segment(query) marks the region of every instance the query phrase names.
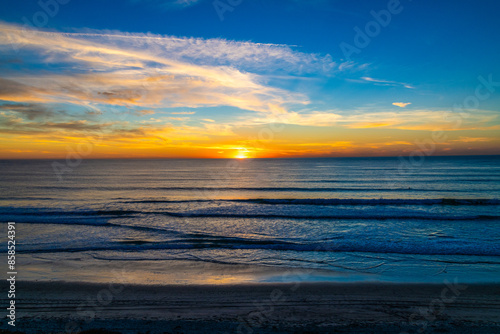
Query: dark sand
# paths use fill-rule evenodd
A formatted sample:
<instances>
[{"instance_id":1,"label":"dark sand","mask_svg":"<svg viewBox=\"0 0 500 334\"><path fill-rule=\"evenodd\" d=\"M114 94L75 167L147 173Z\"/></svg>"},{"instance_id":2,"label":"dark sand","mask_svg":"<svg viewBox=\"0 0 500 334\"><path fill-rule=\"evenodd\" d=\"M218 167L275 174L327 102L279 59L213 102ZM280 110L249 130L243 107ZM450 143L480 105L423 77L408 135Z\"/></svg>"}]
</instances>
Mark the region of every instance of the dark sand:
<instances>
[{"instance_id":1,"label":"dark sand","mask_svg":"<svg viewBox=\"0 0 500 334\"><path fill-rule=\"evenodd\" d=\"M17 314L15 330L25 333L76 333L83 330L103 328L121 333L489 333L500 333L500 285L433 285L411 284L347 283L256 284L205 286L160 286L107 284L18 282L16 290ZM12 330L4 316L0 328ZM7 305L7 293L1 293L2 305ZM1 288L6 292L8 287L4 281Z\"/></svg>"}]
</instances>

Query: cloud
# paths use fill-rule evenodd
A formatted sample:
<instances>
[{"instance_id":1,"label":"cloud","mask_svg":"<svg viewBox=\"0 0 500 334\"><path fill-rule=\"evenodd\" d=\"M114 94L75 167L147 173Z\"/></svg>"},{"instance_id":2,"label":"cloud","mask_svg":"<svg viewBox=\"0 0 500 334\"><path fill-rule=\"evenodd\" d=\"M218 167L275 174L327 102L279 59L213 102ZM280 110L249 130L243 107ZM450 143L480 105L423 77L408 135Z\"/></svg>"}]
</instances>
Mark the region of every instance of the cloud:
<instances>
[{"instance_id":1,"label":"cloud","mask_svg":"<svg viewBox=\"0 0 500 334\"><path fill-rule=\"evenodd\" d=\"M338 121L342 119L342 116L336 113L325 111L313 111L311 112L289 112L285 114L277 115L265 115L264 117L256 118L250 120L249 124L267 124L272 123L289 124L305 126L318 126L320 127L336 125Z\"/></svg>"},{"instance_id":2,"label":"cloud","mask_svg":"<svg viewBox=\"0 0 500 334\"><path fill-rule=\"evenodd\" d=\"M143 110L139 110L135 111L137 114L142 115L151 115L156 113L152 110L148 110L144 109Z\"/></svg>"},{"instance_id":3,"label":"cloud","mask_svg":"<svg viewBox=\"0 0 500 334\"><path fill-rule=\"evenodd\" d=\"M113 53L117 56L134 50L161 58L200 64L207 66L236 66L244 71L261 72L280 71L288 74L323 73L334 73L341 70L354 69L367 66L366 64L358 65L352 62L340 62L333 60L332 56L328 54L324 55L297 51L290 46L281 44L271 44L240 41L234 41L218 38L206 39L168 36L151 34L131 33L125 33L118 31L87 29L81 32L65 33L34 31L27 31L23 32L22 28L8 24L0 24L0 30L7 35L3 37L10 43L10 47L15 46L20 43L26 46L33 44L43 44L32 39L50 37L64 44L59 46L45 45L52 50L67 51L66 46L68 42L98 47L97 49L81 50L77 56L84 60L111 65L121 66L123 64L140 66L144 64L138 59L130 58L127 63L123 60L103 59L98 48L114 49Z\"/></svg>"},{"instance_id":4,"label":"cloud","mask_svg":"<svg viewBox=\"0 0 500 334\"><path fill-rule=\"evenodd\" d=\"M494 124L500 118L497 112L485 110L478 110L467 118L461 119L460 124L456 123L458 115L450 115L450 111L438 110L388 111L380 111L376 112L363 110L351 112L347 112L339 110L319 111L306 111L297 112L289 112L285 114L277 115L265 114L258 117L250 117L242 119L240 122L231 123L236 127L248 125L261 125L273 123L303 126L322 127L329 127L333 126L351 129L385 128L389 129L430 131L437 130L493 130L496 128Z\"/></svg>"},{"instance_id":5,"label":"cloud","mask_svg":"<svg viewBox=\"0 0 500 334\"><path fill-rule=\"evenodd\" d=\"M268 85L267 74L274 68L287 68L293 72L334 71L338 67L329 56L323 57L296 52L287 46L244 42L232 42L220 39L209 40L137 34L115 34L108 32L62 33L25 31L14 25L0 24L0 50L6 51L14 45L28 58L35 50L46 63L65 64L68 70L64 72L44 72L26 73L4 77L0 83L0 98L8 101L27 102L60 102L84 105L101 104L142 107L146 109L154 107L199 107L230 106L253 111L275 113L286 113L289 105L310 103L306 96ZM257 74L263 70L267 75Z\"/></svg>"},{"instance_id":6,"label":"cloud","mask_svg":"<svg viewBox=\"0 0 500 334\"><path fill-rule=\"evenodd\" d=\"M60 130L67 130L71 133L80 132L90 132L100 131L104 128L113 124L109 123L91 123L84 120L80 120L64 122L41 121L25 122L21 118L16 118L4 113L0 113L0 133L7 134L25 134L52 133L61 135Z\"/></svg>"},{"instance_id":7,"label":"cloud","mask_svg":"<svg viewBox=\"0 0 500 334\"><path fill-rule=\"evenodd\" d=\"M409 102L396 102L392 103L392 104L399 107L404 108L412 103Z\"/></svg>"},{"instance_id":8,"label":"cloud","mask_svg":"<svg viewBox=\"0 0 500 334\"><path fill-rule=\"evenodd\" d=\"M412 111L396 112L391 111L369 112L358 113L349 115L343 115L337 120L337 124L347 128L355 129L381 127L405 130L422 130L426 131L439 130L481 130L485 130L491 127L491 122L498 120L498 113L493 111L479 110L467 118L461 119L460 123L457 123L457 118L450 115L450 111L438 110L416 110Z\"/></svg>"},{"instance_id":9,"label":"cloud","mask_svg":"<svg viewBox=\"0 0 500 334\"><path fill-rule=\"evenodd\" d=\"M28 120L20 118L6 112L0 112L0 141L2 138L13 138L17 142L24 142L30 145L43 145L48 142L54 144L62 144L66 145L71 142L84 143L90 141L94 143L93 139L103 143L107 146L113 145L113 143L122 142L134 143L138 146L151 144L158 145L159 141L163 143L168 140L163 137L174 130L172 125L167 123L155 124L152 122L142 124L135 124L127 122L103 122L99 120L61 120L49 119L51 120L40 119Z\"/></svg>"},{"instance_id":10,"label":"cloud","mask_svg":"<svg viewBox=\"0 0 500 334\"><path fill-rule=\"evenodd\" d=\"M35 87L31 85L18 82L18 81L5 78L0 78L0 100L15 102L45 102L52 101L51 97L47 95L48 91L42 87Z\"/></svg>"},{"instance_id":11,"label":"cloud","mask_svg":"<svg viewBox=\"0 0 500 334\"><path fill-rule=\"evenodd\" d=\"M26 119L31 120L43 118L51 118L55 116L56 112L41 104L29 103L22 103L20 104L4 104L0 105L0 110L9 111L15 113L19 116Z\"/></svg>"},{"instance_id":12,"label":"cloud","mask_svg":"<svg viewBox=\"0 0 500 334\"><path fill-rule=\"evenodd\" d=\"M386 80L376 79L369 77L362 77L361 79L363 83L363 81L372 83L376 85L383 86L402 86L409 89L414 89L416 88L412 85L405 83L393 81Z\"/></svg>"},{"instance_id":13,"label":"cloud","mask_svg":"<svg viewBox=\"0 0 500 334\"><path fill-rule=\"evenodd\" d=\"M451 140L454 141L467 143L478 142L487 142L495 140L498 140L494 138L480 137L466 137L460 136L459 139L455 140Z\"/></svg>"}]
</instances>

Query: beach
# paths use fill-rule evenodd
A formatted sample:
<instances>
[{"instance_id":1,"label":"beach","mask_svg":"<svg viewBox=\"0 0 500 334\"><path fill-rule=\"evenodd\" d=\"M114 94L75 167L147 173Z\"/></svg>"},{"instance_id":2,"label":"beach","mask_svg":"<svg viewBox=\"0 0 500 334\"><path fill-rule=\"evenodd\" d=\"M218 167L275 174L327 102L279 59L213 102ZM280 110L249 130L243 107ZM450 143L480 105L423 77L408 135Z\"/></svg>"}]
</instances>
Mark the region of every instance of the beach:
<instances>
[{"instance_id":1,"label":"beach","mask_svg":"<svg viewBox=\"0 0 500 334\"><path fill-rule=\"evenodd\" d=\"M135 285L116 283L100 284L57 282L18 282L17 315L16 330L25 333L76 333L92 329L103 329L120 333L361 333L500 333L500 285L496 284L401 284L373 283L317 283L198 285ZM2 323L2 329L7 329L6 323Z\"/></svg>"}]
</instances>

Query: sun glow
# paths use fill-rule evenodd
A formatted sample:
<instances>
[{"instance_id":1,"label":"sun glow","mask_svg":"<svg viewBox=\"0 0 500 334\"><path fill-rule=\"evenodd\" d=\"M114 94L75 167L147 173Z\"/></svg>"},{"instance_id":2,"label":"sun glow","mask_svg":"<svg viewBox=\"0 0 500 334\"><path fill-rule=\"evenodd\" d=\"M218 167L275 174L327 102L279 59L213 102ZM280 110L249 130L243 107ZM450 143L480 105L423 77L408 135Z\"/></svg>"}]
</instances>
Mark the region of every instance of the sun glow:
<instances>
[{"instance_id":1,"label":"sun glow","mask_svg":"<svg viewBox=\"0 0 500 334\"><path fill-rule=\"evenodd\" d=\"M247 157L246 152L240 152L234 157L237 159L244 159L248 158L248 155Z\"/></svg>"},{"instance_id":2,"label":"sun glow","mask_svg":"<svg viewBox=\"0 0 500 334\"><path fill-rule=\"evenodd\" d=\"M248 149L244 148L238 148L235 150L237 150L234 157L236 159L247 159L248 157L249 152Z\"/></svg>"}]
</instances>

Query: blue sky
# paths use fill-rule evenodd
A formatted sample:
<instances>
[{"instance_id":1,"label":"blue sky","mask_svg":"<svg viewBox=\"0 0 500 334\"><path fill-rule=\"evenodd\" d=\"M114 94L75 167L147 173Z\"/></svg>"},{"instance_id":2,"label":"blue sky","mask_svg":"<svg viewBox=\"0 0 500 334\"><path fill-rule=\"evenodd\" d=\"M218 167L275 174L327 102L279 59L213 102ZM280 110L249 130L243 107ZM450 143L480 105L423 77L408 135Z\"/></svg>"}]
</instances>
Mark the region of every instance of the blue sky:
<instances>
[{"instance_id":1,"label":"blue sky","mask_svg":"<svg viewBox=\"0 0 500 334\"><path fill-rule=\"evenodd\" d=\"M19 92L13 97L9 90L2 98L4 140L10 151L2 152L5 157L28 156L38 151L18 137L31 131L42 141L53 140L61 144L43 148L48 156L59 156L64 141L78 140L87 131L99 128L105 135L107 146L116 144L122 154L128 147L133 156L179 156L187 140L194 149L209 150L203 157L243 150L254 156L334 156L367 154L394 155L412 151L412 142L437 129L449 131L449 141L440 146L441 153L497 153L500 100L497 88L469 110L469 116L452 126L443 116L475 94L478 84L500 81L499 2L393 0L389 1L265 0L160 0L96 1L62 0L54 7L55 0L41 1L4 2L0 16L3 38L0 65L5 86L37 92L31 95ZM290 125L270 143L259 150L243 147L246 136L273 122ZM44 44L34 35L22 35L22 27L28 21L46 34ZM74 132L58 139L48 130L41 133L32 129L44 127ZM148 143L142 151L130 142L139 140L143 143L152 138L165 138L164 143ZM297 135L312 145L300 152L299 143L289 140ZM314 136L326 130L339 134L335 138ZM9 130L15 123L21 126L22 134ZM110 156L104 147L95 149L101 156ZM80 87L68 89L75 77ZM374 12L384 20L391 20L383 24L375 19ZM384 140L395 145L382 145Z\"/></svg>"}]
</instances>

